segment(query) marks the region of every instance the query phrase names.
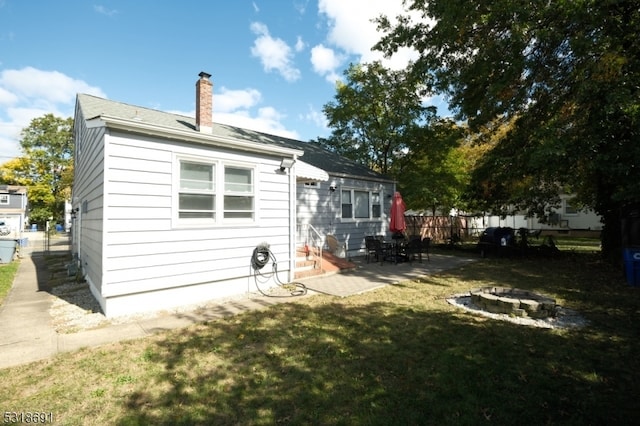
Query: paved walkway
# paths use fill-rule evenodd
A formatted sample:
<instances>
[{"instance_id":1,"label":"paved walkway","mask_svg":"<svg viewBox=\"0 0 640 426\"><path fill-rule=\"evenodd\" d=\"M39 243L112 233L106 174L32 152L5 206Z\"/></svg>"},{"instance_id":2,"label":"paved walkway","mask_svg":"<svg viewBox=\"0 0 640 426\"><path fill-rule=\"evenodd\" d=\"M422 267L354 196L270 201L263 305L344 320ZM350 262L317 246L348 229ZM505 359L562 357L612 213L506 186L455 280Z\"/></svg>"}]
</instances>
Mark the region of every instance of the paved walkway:
<instances>
[{"instance_id":1,"label":"paved walkway","mask_svg":"<svg viewBox=\"0 0 640 426\"><path fill-rule=\"evenodd\" d=\"M259 295L250 295L227 300L215 305L211 305L204 311L160 315L149 319L134 320L130 323L113 325L97 329L68 334L59 334L54 330L49 312L53 299L48 287L49 274L46 264L44 254L68 253L68 238L60 237L46 244L36 234L29 235L29 245L21 253L22 258L12 289L0 308L0 369L49 358L59 353L125 340L145 337L159 332L188 326L195 323L217 319L249 310L264 309L279 303L286 303L291 298L276 298ZM357 268L349 272L300 280L309 290L309 294L322 293L345 297L388 285L460 266L473 260L453 256L431 255L431 261L397 264L367 264L361 259L356 259Z\"/></svg>"}]
</instances>

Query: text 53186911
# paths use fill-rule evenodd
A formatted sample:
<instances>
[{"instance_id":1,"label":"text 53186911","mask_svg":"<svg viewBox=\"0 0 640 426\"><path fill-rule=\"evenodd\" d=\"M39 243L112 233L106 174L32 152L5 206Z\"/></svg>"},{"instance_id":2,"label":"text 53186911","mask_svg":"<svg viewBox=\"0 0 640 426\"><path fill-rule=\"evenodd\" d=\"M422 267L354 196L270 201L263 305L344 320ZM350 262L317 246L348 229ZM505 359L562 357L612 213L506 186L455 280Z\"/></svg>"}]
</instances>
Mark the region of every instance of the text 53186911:
<instances>
[{"instance_id":1,"label":"text 53186911","mask_svg":"<svg viewBox=\"0 0 640 426\"><path fill-rule=\"evenodd\" d=\"M54 418L53 413L49 412L27 412L29 411L22 412L4 411L3 422L6 424L13 424L17 423L26 424L40 424L53 423Z\"/></svg>"}]
</instances>

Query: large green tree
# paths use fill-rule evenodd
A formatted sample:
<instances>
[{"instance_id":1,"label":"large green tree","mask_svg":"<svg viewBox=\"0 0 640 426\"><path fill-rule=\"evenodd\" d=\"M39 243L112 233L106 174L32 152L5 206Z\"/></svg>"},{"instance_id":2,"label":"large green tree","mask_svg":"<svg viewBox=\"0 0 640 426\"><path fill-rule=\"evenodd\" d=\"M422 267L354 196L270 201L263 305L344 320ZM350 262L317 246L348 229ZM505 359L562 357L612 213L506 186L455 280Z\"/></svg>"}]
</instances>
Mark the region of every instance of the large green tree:
<instances>
[{"instance_id":1,"label":"large green tree","mask_svg":"<svg viewBox=\"0 0 640 426\"><path fill-rule=\"evenodd\" d=\"M561 0L549 2L536 2L521 0L417 0L404 2L408 9L422 14L422 19L400 17L394 25L384 16L378 22L384 35L377 47L390 55L403 45L415 48L421 55L411 68L413 75L432 85L434 90L446 95L457 118L467 120L471 129L503 129L506 123L510 128L488 152L475 175L476 198L490 198L495 207L510 205L544 217L544 206L556 201L562 191L576 194L576 201L592 208L604 218L603 253L613 258L620 256L620 212L627 206L640 203L640 24L640 8L637 1L591 0Z\"/></svg>"},{"instance_id":2,"label":"large green tree","mask_svg":"<svg viewBox=\"0 0 640 426\"><path fill-rule=\"evenodd\" d=\"M394 158L406 151L417 128L428 124L435 116L435 109L423 105L421 98L421 86L413 84L405 71L394 71L384 67L379 61L368 64L351 65L345 73L346 82L337 84L335 99L324 106L323 110L333 133L327 138L318 141L326 147L346 157L359 162L383 174L391 174Z\"/></svg>"},{"instance_id":3,"label":"large green tree","mask_svg":"<svg viewBox=\"0 0 640 426\"><path fill-rule=\"evenodd\" d=\"M462 144L466 129L447 119L435 119L427 126L416 128L414 133L410 138L406 152L396 157L394 163L393 171L398 183L399 188L407 205L415 209L428 210L434 215L444 212L448 213L451 208L464 208L462 194L469 178L470 160L466 147Z\"/></svg>"},{"instance_id":4,"label":"large green tree","mask_svg":"<svg viewBox=\"0 0 640 426\"><path fill-rule=\"evenodd\" d=\"M0 168L0 182L7 184L23 185L28 187L29 217L31 222L42 224L52 217L57 221L62 221L64 213L64 201L69 198L73 176L73 118L62 119L51 114L47 114L31 121L30 125L21 131L21 156L4 163Z\"/></svg>"},{"instance_id":5,"label":"large green tree","mask_svg":"<svg viewBox=\"0 0 640 426\"><path fill-rule=\"evenodd\" d=\"M444 120L437 117L435 108L426 104L424 95L428 92L428 87L405 70L389 70L379 62L369 64L352 65L345 73L346 81L338 84L334 100L323 107L333 134L329 137L318 141L327 148L395 179L407 205L414 209L445 210L460 206L460 194L466 181L464 162L458 149L463 130L450 120Z\"/></svg>"}]
</instances>

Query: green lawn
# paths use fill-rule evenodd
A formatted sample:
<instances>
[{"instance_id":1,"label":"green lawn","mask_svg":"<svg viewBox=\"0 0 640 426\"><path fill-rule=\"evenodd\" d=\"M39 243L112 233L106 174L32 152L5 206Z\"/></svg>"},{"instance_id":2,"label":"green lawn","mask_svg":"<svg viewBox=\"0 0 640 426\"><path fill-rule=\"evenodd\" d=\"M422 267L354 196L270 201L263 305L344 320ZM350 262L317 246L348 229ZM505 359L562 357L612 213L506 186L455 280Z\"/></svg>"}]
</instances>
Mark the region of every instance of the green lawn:
<instances>
[{"instance_id":1,"label":"green lawn","mask_svg":"<svg viewBox=\"0 0 640 426\"><path fill-rule=\"evenodd\" d=\"M13 281L19 265L19 261L15 261L5 264L0 264L0 306L11 288Z\"/></svg>"},{"instance_id":2,"label":"green lawn","mask_svg":"<svg viewBox=\"0 0 640 426\"><path fill-rule=\"evenodd\" d=\"M620 271L600 262L594 254L578 252L547 259L486 258L459 269L346 298L319 295L232 317L160 334L153 337L60 355L52 360L0 371L0 400L7 411L51 411L59 424L252 425L291 424L401 425L553 424L564 425L605 424L632 424L640 421L640 289L628 286ZM489 285L518 287L551 295L562 305L579 311L589 322L588 327L567 330L534 328L477 316L447 304L446 296Z\"/></svg>"}]
</instances>

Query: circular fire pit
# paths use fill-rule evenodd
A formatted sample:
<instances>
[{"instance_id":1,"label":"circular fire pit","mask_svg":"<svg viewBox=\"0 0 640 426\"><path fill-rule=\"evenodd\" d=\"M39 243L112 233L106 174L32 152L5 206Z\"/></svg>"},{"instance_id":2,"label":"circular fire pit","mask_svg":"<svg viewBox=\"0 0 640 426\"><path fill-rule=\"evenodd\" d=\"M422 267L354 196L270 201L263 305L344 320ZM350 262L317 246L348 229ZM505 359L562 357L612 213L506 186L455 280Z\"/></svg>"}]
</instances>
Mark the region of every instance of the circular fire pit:
<instances>
[{"instance_id":1,"label":"circular fire pit","mask_svg":"<svg viewBox=\"0 0 640 426\"><path fill-rule=\"evenodd\" d=\"M521 317L528 317L536 319L554 317L556 316L556 300L530 291L513 288L499 287L484 287L482 288L474 289L470 291L471 303L488 312L499 314L506 314Z\"/></svg>"}]
</instances>

